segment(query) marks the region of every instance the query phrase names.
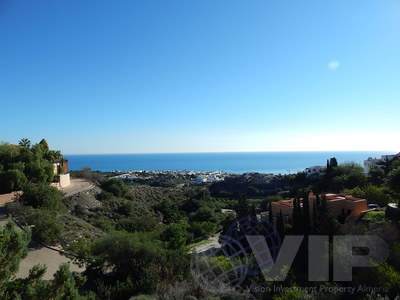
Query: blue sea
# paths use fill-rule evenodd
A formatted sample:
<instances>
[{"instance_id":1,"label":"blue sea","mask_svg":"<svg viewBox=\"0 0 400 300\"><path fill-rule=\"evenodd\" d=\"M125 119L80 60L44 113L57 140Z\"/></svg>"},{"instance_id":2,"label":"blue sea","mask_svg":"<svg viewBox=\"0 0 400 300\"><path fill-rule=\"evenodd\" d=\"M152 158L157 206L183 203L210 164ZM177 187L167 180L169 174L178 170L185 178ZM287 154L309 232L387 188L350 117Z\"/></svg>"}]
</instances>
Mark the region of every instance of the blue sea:
<instances>
[{"instance_id":1,"label":"blue sea","mask_svg":"<svg viewBox=\"0 0 400 300\"><path fill-rule=\"evenodd\" d=\"M363 161L369 157L379 157L383 154L391 154L382 152L349 151L351 152L241 152L219 153L192 153L160 154L105 154L65 155L69 160L69 166L70 170L79 170L84 167L88 167L93 170L104 171L116 171L142 170L151 171L157 170L166 171L189 171L223 171L233 173L258 172L262 173L285 174L294 173L303 170L308 167L318 165L326 165L327 159L334 157L341 163L353 161L362 165Z\"/></svg>"}]
</instances>

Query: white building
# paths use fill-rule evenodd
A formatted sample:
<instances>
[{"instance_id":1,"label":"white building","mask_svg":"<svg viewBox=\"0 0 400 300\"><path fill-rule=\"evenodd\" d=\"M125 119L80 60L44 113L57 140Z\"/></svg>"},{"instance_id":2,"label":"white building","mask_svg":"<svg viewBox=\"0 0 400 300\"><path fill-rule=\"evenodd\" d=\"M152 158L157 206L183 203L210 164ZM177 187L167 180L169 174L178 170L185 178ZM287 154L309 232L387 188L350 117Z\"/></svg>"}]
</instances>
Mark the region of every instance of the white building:
<instances>
[{"instance_id":1,"label":"white building","mask_svg":"<svg viewBox=\"0 0 400 300\"><path fill-rule=\"evenodd\" d=\"M396 154L386 155L382 155L380 159L378 158L374 158L370 157L366 160L364 160L364 173L367 175L372 167L377 168L382 168L384 167L384 163L389 162L395 158L398 157L400 157L400 153Z\"/></svg>"},{"instance_id":2,"label":"white building","mask_svg":"<svg viewBox=\"0 0 400 300\"><path fill-rule=\"evenodd\" d=\"M311 166L313 167L306 168L304 171L304 172L306 176L306 177L322 174L323 172L323 167L321 166Z\"/></svg>"}]
</instances>

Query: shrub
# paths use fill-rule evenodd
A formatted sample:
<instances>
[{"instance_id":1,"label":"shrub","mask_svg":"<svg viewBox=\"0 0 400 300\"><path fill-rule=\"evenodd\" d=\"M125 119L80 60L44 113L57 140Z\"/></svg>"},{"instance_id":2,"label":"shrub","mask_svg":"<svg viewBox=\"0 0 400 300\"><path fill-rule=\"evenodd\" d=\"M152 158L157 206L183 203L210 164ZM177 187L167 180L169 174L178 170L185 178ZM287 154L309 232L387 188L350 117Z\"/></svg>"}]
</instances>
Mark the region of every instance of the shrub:
<instances>
[{"instance_id":1,"label":"shrub","mask_svg":"<svg viewBox=\"0 0 400 300\"><path fill-rule=\"evenodd\" d=\"M45 208L49 210L58 211L64 211L66 210L65 206L62 202L62 195L60 191L53 187L49 186L45 184L30 184L26 185L20 198L21 201L26 205L31 206L34 208Z\"/></svg>"},{"instance_id":2,"label":"shrub","mask_svg":"<svg viewBox=\"0 0 400 300\"><path fill-rule=\"evenodd\" d=\"M124 182L118 179L112 178L114 179L110 179L103 181L103 183L101 185L102 188L108 192L112 193L114 196L119 197L127 197L130 195L128 187L126 186Z\"/></svg>"},{"instance_id":3,"label":"shrub","mask_svg":"<svg viewBox=\"0 0 400 300\"><path fill-rule=\"evenodd\" d=\"M45 244L50 245L54 245L59 243L61 237L63 232L63 228L62 224L59 220L56 215L52 214L50 211L38 209L33 209L30 213L26 218L27 223L32 226L32 236L37 240Z\"/></svg>"},{"instance_id":4,"label":"shrub","mask_svg":"<svg viewBox=\"0 0 400 300\"><path fill-rule=\"evenodd\" d=\"M17 169L11 169L2 174L0 181L2 186L0 188L7 192L15 191L23 189L26 183L27 183L27 179L25 175L21 170Z\"/></svg>"}]
</instances>

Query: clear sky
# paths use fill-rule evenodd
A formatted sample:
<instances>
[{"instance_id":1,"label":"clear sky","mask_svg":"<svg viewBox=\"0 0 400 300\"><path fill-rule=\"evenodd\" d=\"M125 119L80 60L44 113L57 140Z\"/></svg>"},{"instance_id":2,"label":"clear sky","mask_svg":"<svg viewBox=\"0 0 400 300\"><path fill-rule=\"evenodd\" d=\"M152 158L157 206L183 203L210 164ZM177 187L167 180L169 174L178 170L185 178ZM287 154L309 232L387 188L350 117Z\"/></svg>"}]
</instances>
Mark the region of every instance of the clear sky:
<instances>
[{"instance_id":1,"label":"clear sky","mask_svg":"<svg viewBox=\"0 0 400 300\"><path fill-rule=\"evenodd\" d=\"M36 142L45 137L51 147L67 154L80 153L130 153L304 150L400 150L400 0L337 0L331 1L259 0L124 0L113 1L85 0L0 0L0 140L15 143L24 136Z\"/></svg>"}]
</instances>

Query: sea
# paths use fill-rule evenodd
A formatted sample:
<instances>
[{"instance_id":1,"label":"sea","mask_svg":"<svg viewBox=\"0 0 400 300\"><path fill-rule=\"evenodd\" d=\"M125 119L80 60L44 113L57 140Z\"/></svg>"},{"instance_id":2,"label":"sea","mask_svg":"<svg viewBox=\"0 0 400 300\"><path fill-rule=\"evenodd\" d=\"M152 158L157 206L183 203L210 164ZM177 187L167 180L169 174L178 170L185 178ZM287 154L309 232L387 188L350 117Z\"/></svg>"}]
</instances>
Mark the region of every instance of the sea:
<instances>
[{"instance_id":1,"label":"sea","mask_svg":"<svg viewBox=\"0 0 400 300\"><path fill-rule=\"evenodd\" d=\"M239 173L254 172L274 174L293 174L312 166L325 166L328 159L335 157L339 163L354 162L363 165L363 161L370 157L379 157L382 155L391 153L372 151L344 151L340 152L336 151L328 152L330 151L319 152L314 151L310 152L239 152L217 153L177 153L155 154L78 154L64 155L69 161L69 170L79 170L85 167L88 167L95 171L133 171L137 170L154 171L222 171L232 173Z\"/></svg>"}]
</instances>

